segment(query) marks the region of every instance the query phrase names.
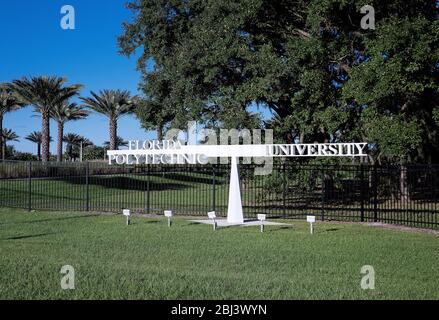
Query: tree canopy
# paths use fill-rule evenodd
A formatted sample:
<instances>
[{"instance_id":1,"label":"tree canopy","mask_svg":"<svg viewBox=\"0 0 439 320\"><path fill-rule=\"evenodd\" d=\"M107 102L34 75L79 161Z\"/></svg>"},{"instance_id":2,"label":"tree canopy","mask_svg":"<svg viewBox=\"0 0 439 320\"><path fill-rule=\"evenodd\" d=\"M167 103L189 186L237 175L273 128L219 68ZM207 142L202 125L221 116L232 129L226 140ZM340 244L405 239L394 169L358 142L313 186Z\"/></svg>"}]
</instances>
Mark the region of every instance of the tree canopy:
<instances>
[{"instance_id":1,"label":"tree canopy","mask_svg":"<svg viewBox=\"0 0 439 320\"><path fill-rule=\"evenodd\" d=\"M438 116L439 26L436 0L412 0L368 1L375 10L375 29L361 29L360 22L364 15L360 12L365 1L353 0L187 0L137 0L126 4L133 13L132 21L125 23L119 44L122 53L130 55L139 49L142 53L138 61L138 68L143 73L145 97L166 112L172 111L174 122L201 119L206 123L220 120L224 125L238 128L255 124L248 109L254 104L270 109L276 115L267 125L274 127L277 140L287 142L314 142L365 141L370 143L372 160L382 162L439 161ZM147 61L154 61L154 68L147 69Z\"/></svg>"}]
</instances>

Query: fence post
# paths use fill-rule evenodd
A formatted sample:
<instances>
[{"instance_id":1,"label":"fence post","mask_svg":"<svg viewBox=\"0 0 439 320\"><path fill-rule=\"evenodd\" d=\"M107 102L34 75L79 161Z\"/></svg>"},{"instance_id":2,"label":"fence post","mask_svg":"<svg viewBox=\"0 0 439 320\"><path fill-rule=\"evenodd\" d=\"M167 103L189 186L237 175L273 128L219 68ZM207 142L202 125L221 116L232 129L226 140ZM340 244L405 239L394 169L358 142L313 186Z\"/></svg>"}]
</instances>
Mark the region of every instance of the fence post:
<instances>
[{"instance_id":1,"label":"fence post","mask_svg":"<svg viewBox=\"0 0 439 320\"><path fill-rule=\"evenodd\" d=\"M150 166L151 165L147 164L147 188L146 192L147 202L146 207L147 205L147 214L150 214Z\"/></svg>"},{"instance_id":2,"label":"fence post","mask_svg":"<svg viewBox=\"0 0 439 320\"><path fill-rule=\"evenodd\" d=\"M325 206L325 175L324 166L322 166L321 169L321 221L324 221L325 219L325 212L324 214Z\"/></svg>"},{"instance_id":3,"label":"fence post","mask_svg":"<svg viewBox=\"0 0 439 320\"><path fill-rule=\"evenodd\" d=\"M86 162L86 168L85 166L86 172L86 211L88 212L90 209L90 202L89 185L89 176L90 174L89 162Z\"/></svg>"},{"instance_id":4,"label":"fence post","mask_svg":"<svg viewBox=\"0 0 439 320\"><path fill-rule=\"evenodd\" d=\"M283 178L283 218L286 219L286 190L287 186L286 171L286 165L284 161L282 168Z\"/></svg>"},{"instance_id":5,"label":"fence post","mask_svg":"<svg viewBox=\"0 0 439 320\"><path fill-rule=\"evenodd\" d=\"M33 162L29 161L28 166L28 210L29 212L32 211L32 163Z\"/></svg>"},{"instance_id":6,"label":"fence post","mask_svg":"<svg viewBox=\"0 0 439 320\"><path fill-rule=\"evenodd\" d=\"M216 166L214 163L212 166L212 187L213 191L212 196L212 211L216 211Z\"/></svg>"},{"instance_id":7,"label":"fence post","mask_svg":"<svg viewBox=\"0 0 439 320\"><path fill-rule=\"evenodd\" d=\"M374 176L373 174L374 188L374 222L377 222L378 220L378 210L377 206L378 198L378 179L377 170L377 166L378 165L374 164L374 170L373 168Z\"/></svg>"},{"instance_id":8,"label":"fence post","mask_svg":"<svg viewBox=\"0 0 439 320\"><path fill-rule=\"evenodd\" d=\"M361 218L361 222L364 222L365 218L364 205L364 196L365 190L364 185L365 187L364 178L364 166L361 162L360 167L360 203L361 207L360 212Z\"/></svg>"}]
</instances>

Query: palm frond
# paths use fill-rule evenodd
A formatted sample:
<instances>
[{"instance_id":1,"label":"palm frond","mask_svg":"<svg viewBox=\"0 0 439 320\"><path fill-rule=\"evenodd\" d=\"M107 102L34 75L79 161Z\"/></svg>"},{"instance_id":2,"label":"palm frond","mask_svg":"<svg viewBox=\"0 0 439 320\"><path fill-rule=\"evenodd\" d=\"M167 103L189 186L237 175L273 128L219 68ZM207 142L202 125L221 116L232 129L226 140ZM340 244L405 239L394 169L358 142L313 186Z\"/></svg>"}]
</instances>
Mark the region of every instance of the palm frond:
<instances>
[{"instance_id":1,"label":"palm frond","mask_svg":"<svg viewBox=\"0 0 439 320\"><path fill-rule=\"evenodd\" d=\"M19 137L15 132L10 129L3 128L2 136L5 142L12 141L19 141Z\"/></svg>"},{"instance_id":2,"label":"palm frond","mask_svg":"<svg viewBox=\"0 0 439 320\"><path fill-rule=\"evenodd\" d=\"M98 95L92 91L90 93L91 97L79 97L84 102L84 106L96 112L104 115L109 118L116 119L126 114L132 113L135 107L135 99L131 95L129 91L117 90L101 90Z\"/></svg>"},{"instance_id":3,"label":"palm frond","mask_svg":"<svg viewBox=\"0 0 439 320\"><path fill-rule=\"evenodd\" d=\"M70 103L66 102L61 104L57 105L51 110L50 114L52 118L58 122L63 123L69 121L73 121L83 119L88 116L90 112L84 109L83 107L79 106L75 103Z\"/></svg>"},{"instance_id":4,"label":"palm frond","mask_svg":"<svg viewBox=\"0 0 439 320\"><path fill-rule=\"evenodd\" d=\"M128 141L124 140L122 137L118 136L116 140L116 147L127 147L128 145ZM103 144L104 148L106 148L108 149L110 145L110 143L109 141L105 141Z\"/></svg>"},{"instance_id":5,"label":"palm frond","mask_svg":"<svg viewBox=\"0 0 439 320\"><path fill-rule=\"evenodd\" d=\"M14 111L26 105L26 103L20 99L11 87L11 84L0 84L0 115L3 115L8 112Z\"/></svg>"},{"instance_id":6,"label":"palm frond","mask_svg":"<svg viewBox=\"0 0 439 320\"><path fill-rule=\"evenodd\" d=\"M34 143L41 144L42 142L42 133L39 131L34 131L25 137L25 139ZM51 143L53 140L53 139L51 136L50 139Z\"/></svg>"},{"instance_id":7,"label":"palm frond","mask_svg":"<svg viewBox=\"0 0 439 320\"><path fill-rule=\"evenodd\" d=\"M38 77L23 77L22 79L13 81L11 87L16 93L21 100L28 104L33 105L36 111L42 113L50 112L53 107L64 103L73 96L77 95L82 86L78 84L67 86L65 86L66 79L64 77L50 76L40 76Z\"/></svg>"}]
</instances>

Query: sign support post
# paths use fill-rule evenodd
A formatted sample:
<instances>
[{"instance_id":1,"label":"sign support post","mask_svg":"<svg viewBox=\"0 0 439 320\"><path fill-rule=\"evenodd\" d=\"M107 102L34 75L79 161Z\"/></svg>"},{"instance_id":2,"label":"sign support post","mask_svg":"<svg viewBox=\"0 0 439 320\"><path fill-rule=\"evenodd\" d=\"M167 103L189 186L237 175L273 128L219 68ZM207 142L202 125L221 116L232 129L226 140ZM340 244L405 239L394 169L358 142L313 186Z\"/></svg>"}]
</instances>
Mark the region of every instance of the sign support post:
<instances>
[{"instance_id":1,"label":"sign support post","mask_svg":"<svg viewBox=\"0 0 439 320\"><path fill-rule=\"evenodd\" d=\"M242 207L240 187L240 184L238 168L238 157L231 157L232 160L231 163L230 182L229 187L228 206L227 217L227 223L236 223L240 224L244 223L243 211Z\"/></svg>"}]
</instances>

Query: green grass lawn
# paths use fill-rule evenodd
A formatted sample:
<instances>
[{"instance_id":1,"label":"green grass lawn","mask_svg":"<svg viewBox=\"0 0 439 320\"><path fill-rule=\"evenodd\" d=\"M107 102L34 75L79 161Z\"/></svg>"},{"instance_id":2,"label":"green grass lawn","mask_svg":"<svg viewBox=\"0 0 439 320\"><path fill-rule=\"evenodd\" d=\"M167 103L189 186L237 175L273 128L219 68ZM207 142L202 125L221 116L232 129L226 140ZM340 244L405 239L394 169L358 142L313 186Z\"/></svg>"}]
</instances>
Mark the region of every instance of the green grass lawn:
<instances>
[{"instance_id":1,"label":"green grass lawn","mask_svg":"<svg viewBox=\"0 0 439 320\"><path fill-rule=\"evenodd\" d=\"M122 216L79 213L29 212L13 209L0 209L0 299L314 299L439 299L439 235L405 232L362 225L317 223L315 234L310 236L306 222L291 221L292 228L268 226L262 235L257 227L219 229L216 233L207 225L201 225L179 218L169 230L164 219L134 217L132 225L126 226ZM363 290L360 286L362 275L359 271L363 265L373 265L376 273L376 290ZM75 290L62 290L60 269L64 264L75 267Z\"/></svg>"},{"instance_id":2,"label":"green grass lawn","mask_svg":"<svg viewBox=\"0 0 439 320\"><path fill-rule=\"evenodd\" d=\"M91 176L88 190L89 198L89 211L95 211L120 212L122 208L129 208L138 212L146 212L148 200L151 213L161 213L166 209L171 209L177 214L195 214L205 216L206 212L213 209L213 203L215 199L215 211L220 215L226 215L228 199L228 177L215 175L215 187L213 187L211 175L203 173L183 172L169 172L165 174L138 175L130 174ZM84 176L78 177L67 177L61 178L50 178L32 179L31 194L30 200L32 208L38 210L64 210L81 211L86 209L86 200L87 190ZM264 213L278 216L283 214L281 195L277 190L263 188L263 178L259 177L257 187L250 182L242 181L242 198L244 211L248 217L255 217L257 213ZM25 179L0 179L0 206L27 208L29 203L29 181ZM149 183L149 200L147 198L147 183ZM321 210L314 210L318 215ZM310 209L308 213L315 212Z\"/></svg>"},{"instance_id":3,"label":"green grass lawn","mask_svg":"<svg viewBox=\"0 0 439 320\"><path fill-rule=\"evenodd\" d=\"M90 176L88 188L85 176L66 176L59 178L33 178L29 190L29 181L25 179L0 179L0 206L20 208L28 208L30 203L33 210L59 210L86 211L88 198L88 210L95 212L121 212L122 208L129 208L136 212L161 213L165 210L173 210L176 215L200 215L205 216L206 212L214 209L220 217L227 214L228 192L228 176L215 175L215 188L212 175L207 172L169 172L165 173L155 173L148 176L143 174L115 174ZM287 190L285 204L282 198L284 192L270 184L270 177L259 176L254 179L241 179L241 193L244 213L246 217L253 218L260 212L273 217L313 214L319 216L323 213L326 220L347 221L360 221L360 202L342 200L322 203L321 194L312 191L306 192L297 187ZM439 229L436 204L419 203L414 200L402 207L394 200L378 204L377 220L383 222L396 223L412 226ZM374 211L372 202L365 202L365 221L373 221ZM419 211L410 212L411 208Z\"/></svg>"},{"instance_id":4,"label":"green grass lawn","mask_svg":"<svg viewBox=\"0 0 439 320\"><path fill-rule=\"evenodd\" d=\"M168 174L156 174L148 176L124 174L120 175L91 176L88 190L89 196L89 209L95 211L120 211L121 208L126 207L137 210L145 210L148 201L146 191L149 183L150 195L149 199L151 211L162 211L162 207L171 208L175 211L179 210L183 213L197 211L205 213L207 208L211 208L213 195L212 177L205 174L183 173L170 173ZM84 177L65 177L63 178L55 178L33 179L31 190L31 205L33 209L85 210L87 189ZM27 179L2 179L0 183L0 205L15 207L27 207L29 202L29 185ZM228 187L225 183L226 179L222 177L216 177L215 198L217 205L223 209L227 203Z\"/></svg>"}]
</instances>

